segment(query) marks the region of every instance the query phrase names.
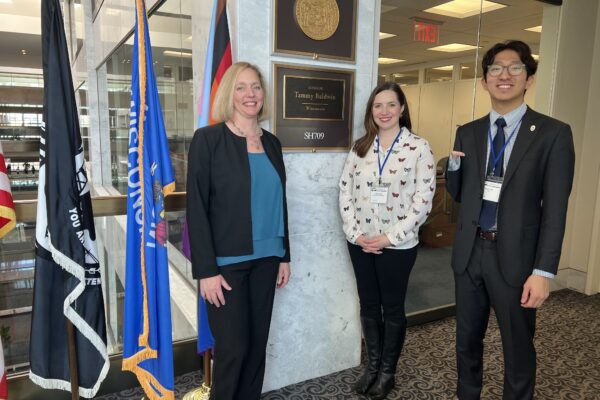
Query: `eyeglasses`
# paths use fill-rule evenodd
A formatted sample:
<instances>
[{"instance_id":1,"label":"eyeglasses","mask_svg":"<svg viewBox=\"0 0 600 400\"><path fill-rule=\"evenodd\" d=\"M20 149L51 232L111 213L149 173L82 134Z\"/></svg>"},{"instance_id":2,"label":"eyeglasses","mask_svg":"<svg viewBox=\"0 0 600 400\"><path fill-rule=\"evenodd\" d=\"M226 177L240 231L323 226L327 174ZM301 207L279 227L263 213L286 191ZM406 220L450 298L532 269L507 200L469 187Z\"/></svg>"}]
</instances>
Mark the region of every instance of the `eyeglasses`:
<instances>
[{"instance_id":1,"label":"eyeglasses","mask_svg":"<svg viewBox=\"0 0 600 400\"><path fill-rule=\"evenodd\" d=\"M517 76L521 74L525 71L526 67L524 64L513 64L506 66L499 65L493 64L488 67L488 74L493 77L496 77L501 75L504 69L507 69L508 73L512 76Z\"/></svg>"}]
</instances>

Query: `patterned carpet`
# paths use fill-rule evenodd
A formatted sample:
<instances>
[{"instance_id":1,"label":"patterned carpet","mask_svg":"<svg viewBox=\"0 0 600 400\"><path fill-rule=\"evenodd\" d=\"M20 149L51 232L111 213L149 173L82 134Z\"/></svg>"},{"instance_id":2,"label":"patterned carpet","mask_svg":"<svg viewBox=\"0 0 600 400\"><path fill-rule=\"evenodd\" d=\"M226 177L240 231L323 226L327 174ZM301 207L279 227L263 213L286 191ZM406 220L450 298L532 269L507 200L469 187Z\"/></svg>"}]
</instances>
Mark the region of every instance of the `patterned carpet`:
<instances>
[{"instance_id":1,"label":"patterned carpet","mask_svg":"<svg viewBox=\"0 0 600 400\"><path fill-rule=\"evenodd\" d=\"M552 294L538 314L536 342L538 353L538 367L536 393L537 400L600 400L600 295L588 296L568 290L563 290ZM405 347L399 363L396 378L396 387L387 399L418 400L453 399L456 377L454 346L455 336L455 322L454 317L428 324L409 328ZM352 393L350 386L357 379L360 368L355 368L286 387L263 395L261 400L367 399ZM490 400L501 399L503 377L502 354L499 333L495 320L492 316L485 344L485 363L483 399ZM178 376L176 396L179 400L187 391L201 383L200 373ZM105 400L140 399L142 394L139 388L97 398Z\"/></svg>"}]
</instances>

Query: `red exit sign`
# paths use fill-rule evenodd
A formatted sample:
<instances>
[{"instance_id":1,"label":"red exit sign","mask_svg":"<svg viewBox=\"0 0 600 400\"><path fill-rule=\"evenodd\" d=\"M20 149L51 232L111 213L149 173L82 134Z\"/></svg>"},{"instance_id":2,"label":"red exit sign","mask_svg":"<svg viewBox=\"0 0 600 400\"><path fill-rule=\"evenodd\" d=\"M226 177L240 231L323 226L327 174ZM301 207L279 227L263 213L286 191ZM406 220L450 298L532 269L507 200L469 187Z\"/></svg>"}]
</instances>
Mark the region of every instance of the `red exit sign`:
<instances>
[{"instance_id":1,"label":"red exit sign","mask_svg":"<svg viewBox=\"0 0 600 400\"><path fill-rule=\"evenodd\" d=\"M440 29L440 25L434 24L418 21L414 21L413 30L413 40L428 43L437 43L439 39Z\"/></svg>"}]
</instances>

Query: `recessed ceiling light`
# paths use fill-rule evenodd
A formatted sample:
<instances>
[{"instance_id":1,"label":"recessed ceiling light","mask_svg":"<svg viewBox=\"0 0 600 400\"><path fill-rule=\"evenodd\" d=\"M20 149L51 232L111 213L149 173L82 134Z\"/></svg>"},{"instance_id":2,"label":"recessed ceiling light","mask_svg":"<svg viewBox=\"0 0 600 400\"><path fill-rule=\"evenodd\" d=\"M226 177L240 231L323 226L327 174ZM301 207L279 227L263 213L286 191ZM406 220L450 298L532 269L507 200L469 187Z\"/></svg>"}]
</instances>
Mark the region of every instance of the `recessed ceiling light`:
<instances>
[{"instance_id":1,"label":"recessed ceiling light","mask_svg":"<svg viewBox=\"0 0 600 400\"><path fill-rule=\"evenodd\" d=\"M21 49L21 54L23 55L27 55L27 50L25 49Z\"/></svg>"},{"instance_id":2,"label":"recessed ceiling light","mask_svg":"<svg viewBox=\"0 0 600 400\"><path fill-rule=\"evenodd\" d=\"M446 65L448 66L435 67L431 68L435 70L446 71L451 71L455 68L454 67L453 65ZM462 66L461 65L461 69L467 69L470 67Z\"/></svg>"},{"instance_id":3,"label":"recessed ceiling light","mask_svg":"<svg viewBox=\"0 0 600 400\"><path fill-rule=\"evenodd\" d=\"M542 26L540 25L539 26L529 27L531 28L526 28L523 30L539 33L543 32L542 31Z\"/></svg>"},{"instance_id":4,"label":"recessed ceiling light","mask_svg":"<svg viewBox=\"0 0 600 400\"><path fill-rule=\"evenodd\" d=\"M381 64L392 64L396 63L405 62L406 60L392 58L380 57L378 59L378 63Z\"/></svg>"},{"instance_id":5,"label":"recessed ceiling light","mask_svg":"<svg viewBox=\"0 0 600 400\"><path fill-rule=\"evenodd\" d=\"M506 5L484 0L453 0L422 11L426 12L457 18L464 18L488 12L506 7Z\"/></svg>"},{"instance_id":6,"label":"recessed ceiling light","mask_svg":"<svg viewBox=\"0 0 600 400\"><path fill-rule=\"evenodd\" d=\"M446 71L451 71L455 68L454 67L453 65L449 65L445 66L431 68L435 70Z\"/></svg>"},{"instance_id":7,"label":"recessed ceiling light","mask_svg":"<svg viewBox=\"0 0 600 400\"><path fill-rule=\"evenodd\" d=\"M379 32L379 39L381 40L397 36L397 35L389 33L381 32Z\"/></svg>"},{"instance_id":8,"label":"recessed ceiling light","mask_svg":"<svg viewBox=\"0 0 600 400\"><path fill-rule=\"evenodd\" d=\"M168 56L177 57L192 58L192 53L177 51L165 50L164 52L163 50L163 55Z\"/></svg>"},{"instance_id":9,"label":"recessed ceiling light","mask_svg":"<svg viewBox=\"0 0 600 400\"><path fill-rule=\"evenodd\" d=\"M429 50L445 52L460 52L469 50L473 50L477 48L477 46L470 45L466 44L457 43L454 43L450 44L438 46L437 46L426 49Z\"/></svg>"}]
</instances>

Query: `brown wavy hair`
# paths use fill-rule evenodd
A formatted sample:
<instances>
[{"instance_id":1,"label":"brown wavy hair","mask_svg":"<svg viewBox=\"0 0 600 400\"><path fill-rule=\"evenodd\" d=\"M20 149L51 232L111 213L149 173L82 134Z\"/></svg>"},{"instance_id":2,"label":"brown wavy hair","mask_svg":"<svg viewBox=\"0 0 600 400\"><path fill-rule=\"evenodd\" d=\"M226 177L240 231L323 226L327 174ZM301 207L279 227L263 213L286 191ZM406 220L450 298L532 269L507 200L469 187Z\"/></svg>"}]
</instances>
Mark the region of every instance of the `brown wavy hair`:
<instances>
[{"instance_id":1,"label":"brown wavy hair","mask_svg":"<svg viewBox=\"0 0 600 400\"><path fill-rule=\"evenodd\" d=\"M405 94L397 83L393 82L384 82L376 87L372 92L367 103L366 108L364 121L365 135L357 140L356 141L353 146L353 150L360 158L364 158L378 133L379 129L373 118L372 109L376 95L385 90L390 90L396 93L400 106L404 108L399 121L400 127L405 127L409 130L412 130L412 126L410 117L409 108Z\"/></svg>"}]
</instances>

